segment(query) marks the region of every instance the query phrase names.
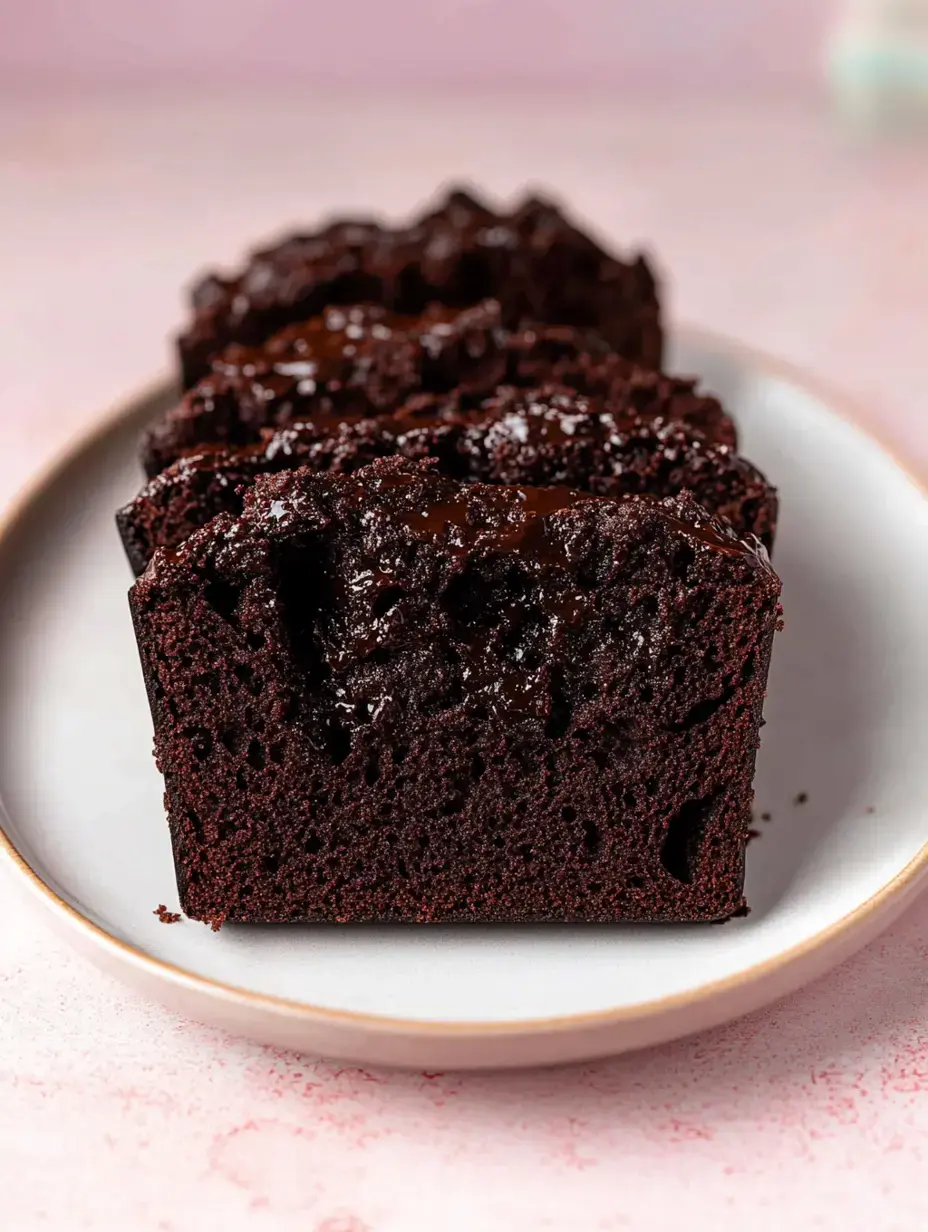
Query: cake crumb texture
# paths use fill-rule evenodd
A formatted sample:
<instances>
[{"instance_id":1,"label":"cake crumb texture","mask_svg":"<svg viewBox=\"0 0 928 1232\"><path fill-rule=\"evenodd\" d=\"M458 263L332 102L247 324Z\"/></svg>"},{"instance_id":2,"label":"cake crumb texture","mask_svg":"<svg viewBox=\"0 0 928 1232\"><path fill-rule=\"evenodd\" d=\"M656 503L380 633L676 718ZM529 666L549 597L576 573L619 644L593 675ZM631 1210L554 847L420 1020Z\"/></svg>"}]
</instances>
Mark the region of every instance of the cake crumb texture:
<instances>
[{"instance_id":1,"label":"cake crumb texture","mask_svg":"<svg viewBox=\"0 0 928 1232\"><path fill-rule=\"evenodd\" d=\"M173 552L159 550L132 592L131 603L154 720L183 910L206 921L520 921L709 920L729 917L742 907L744 854L751 814L753 767L780 586L758 541L745 543L689 499L599 498L566 489L460 484L426 465L392 457L347 476L299 470L262 477L247 494L241 516L220 515Z\"/></svg>"}]
</instances>

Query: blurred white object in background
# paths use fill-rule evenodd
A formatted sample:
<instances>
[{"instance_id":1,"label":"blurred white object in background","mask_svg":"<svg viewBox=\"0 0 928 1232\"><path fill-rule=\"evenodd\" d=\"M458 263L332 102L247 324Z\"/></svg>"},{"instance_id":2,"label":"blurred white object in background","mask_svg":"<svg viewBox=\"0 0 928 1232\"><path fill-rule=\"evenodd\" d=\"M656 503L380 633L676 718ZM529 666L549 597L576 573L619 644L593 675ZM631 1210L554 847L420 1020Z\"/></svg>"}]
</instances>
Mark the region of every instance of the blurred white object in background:
<instances>
[{"instance_id":1,"label":"blurred white object in background","mask_svg":"<svg viewBox=\"0 0 928 1232\"><path fill-rule=\"evenodd\" d=\"M845 0L844 11L836 24L828 44L827 67L832 92L841 110L852 119L871 126L928 124L928 0Z\"/></svg>"}]
</instances>

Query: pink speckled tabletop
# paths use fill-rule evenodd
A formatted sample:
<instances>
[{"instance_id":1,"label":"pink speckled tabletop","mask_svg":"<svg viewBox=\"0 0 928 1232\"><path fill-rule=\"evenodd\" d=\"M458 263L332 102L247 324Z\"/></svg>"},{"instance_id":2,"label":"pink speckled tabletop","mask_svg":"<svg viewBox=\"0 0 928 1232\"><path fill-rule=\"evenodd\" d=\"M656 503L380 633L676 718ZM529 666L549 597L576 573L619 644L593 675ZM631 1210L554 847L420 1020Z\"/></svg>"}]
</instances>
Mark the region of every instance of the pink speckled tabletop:
<instances>
[{"instance_id":1,"label":"pink speckled tabletop","mask_svg":"<svg viewBox=\"0 0 928 1232\"><path fill-rule=\"evenodd\" d=\"M309 1232L589 1232L623 1229L921 1229L928 1225L928 902L922 900L879 942L807 991L749 1019L655 1051L566 1071L487 1076L369 1072L278 1052L215 1034L138 999L70 953L3 883L0 908L0 1227L11 1232L36 1228L159 1232L258 1229ZM166 362L164 335L180 321L179 287L205 260L231 260L248 240L324 209L378 203L399 212L449 174L468 173L506 193L528 178L552 184L615 237L652 240L673 280L673 312L804 365L856 399L860 417L924 475L928 470L924 369L928 291L928 145L855 145L811 105L694 103L626 105L601 101L406 98L373 104L353 96L251 100L169 96L41 100L0 96L0 500L4 501L66 439Z\"/></svg>"}]
</instances>

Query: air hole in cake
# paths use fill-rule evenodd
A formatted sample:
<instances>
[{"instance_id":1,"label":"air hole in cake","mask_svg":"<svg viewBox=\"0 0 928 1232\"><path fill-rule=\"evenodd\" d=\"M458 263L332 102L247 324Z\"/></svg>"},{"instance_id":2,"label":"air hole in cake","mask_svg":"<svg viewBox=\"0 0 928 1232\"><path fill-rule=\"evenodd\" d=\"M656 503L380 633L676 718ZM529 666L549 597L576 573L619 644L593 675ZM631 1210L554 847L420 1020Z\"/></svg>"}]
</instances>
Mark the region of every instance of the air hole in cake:
<instances>
[{"instance_id":1,"label":"air hole in cake","mask_svg":"<svg viewBox=\"0 0 928 1232\"><path fill-rule=\"evenodd\" d=\"M599 855L601 848L601 833L599 828L593 820L589 818L584 818L583 822L584 846L587 852L591 857L595 857Z\"/></svg>"},{"instance_id":2,"label":"air hole in cake","mask_svg":"<svg viewBox=\"0 0 928 1232\"><path fill-rule=\"evenodd\" d=\"M482 588L471 570L464 570L453 577L445 589L441 597L441 605L456 623L466 628L488 624L488 613L485 604L481 602Z\"/></svg>"},{"instance_id":3,"label":"air hole in cake","mask_svg":"<svg viewBox=\"0 0 928 1232\"><path fill-rule=\"evenodd\" d=\"M676 880L683 884L691 884L693 878L707 819L715 802L715 796L687 801L669 822L660 857L664 869Z\"/></svg>"},{"instance_id":4,"label":"air hole in cake","mask_svg":"<svg viewBox=\"0 0 928 1232\"><path fill-rule=\"evenodd\" d=\"M628 888L637 890L643 888L644 884L643 878L637 875L628 876L626 883Z\"/></svg>"},{"instance_id":5,"label":"air hole in cake","mask_svg":"<svg viewBox=\"0 0 928 1232\"><path fill-rule=\"evenodd\" d=\"M234 675L247 689L251 689L254 677L253 669L248 664L236 664L233 669Z\"/></svg>"},{"instance_id":6,"label":"air hole in cake","mask_svg":"<svg viewBox=\"0 0 928 1232\"><path fill-rule=\"evenodd\" d=\"M329 723L326 734L326 744L332 761L337 765L345 761L350 752L351 744L350 732L336 720L332 719Z\"/></svg>"},{"instance_id":7,"label":"air hole in cake","mask_svg":"<svg viewBox=\"0 0 928 1232\"><path fill-rule=\"evenodd\" d=\"M409 746L398 744L393 746L391 753L391 757L394 764L402 764L408 755L409 751Z\"/></svg>"},{"instance_id":8,"label":"air hole in cake","mask_svg":"<svg viewBox=\"0 0 928 1232\"><path fill-rule=\"evenodd\" d=\"M405 860L401 855L397 860L397 870L400 876L404 879L408 879L408 868Z\"/></svg>"},{"instance_id":9,"label":"air hole in cake","mask_svg":"<svg viewBox=\"0 0 928 1232\"><path fill-rule=\"evenodd\" d=\"M280 865L280 857L277 855L271 855L264 857L262 863L265 870L270 873L276 873Z\"/></svg>"},{"instance_id":10,"label":"air hole in cake","mask_svg":"<svg viewBox=\"0 0 928 1232\"><path fill-rule=\"evenodd\" d=\"M303 844L303 848L306 853L312 855L317 854L322 848L324 844L322 839L318 832L314 830L310 830L305 837Z\"/></svg>"},{"instance_id":11,"label":"air hole in cake","mask_svg":"<svg viewBox=\"0 0 928 1232\"><path fill-rule=\"evenodd\" d=\"M229 583L217 579L204 587L204 597L206 601L220 617L228 623L234 623L238 605L241 595L241 588Z\"/></svg>"},{"instance_id":12,"label":"air hole in cake","mask_svg":"<svg viewBox=\"0 0 928 1232\"><path fill-rule=\"evenodd\" d=\"M656 595L647 595L637 604L637 612L643 616L653 618L657 616L658 612L658 601Z\"/></svg>"},{"instance_id":13,"label":"air hole in cake","mask_svg":"<svg viewBox=\"0 0 928 1232\"><path fill-rule=\"evenodd\" d=\"M264 770L266 763L266 757L264 747L259 741L252 739L249 745L246 757L249 764L257 770Z\"/></svg>"},{"instance_id":14,"label":"air hole in cake","mask_svg":"<svg viewBox=\"0 0 928 1232\"><path fill-rule=\"evenodd\" d=\"M274 763L279 765L284 762L286 750L286 741L280 740L271 745L269 751L270 760Z\"/></svg>"},{"instance_id":15,"label":"air hole in cake","mask_svg":"<svg viewBox=\"0 0 928 1232\"><path fill-rule=\"evenodd\" d=\"M675 551L670 566L672 575L685 583L690 569L695 560L695 550L689 545L683 544Z\"/></svg>"},{"instance_id":16,"label":"air hole in cake","mask_svg":"<svg viewBox=\"0 0 928 1232\"><path fill-rule=\"evenodd\" d=\"M365 782L371 787L379 781L381 772L379 761L375 758L367 763L364 774Z\"/></svg>"},{"instance_id":17,"label":"air hole in cake","mask_svg":"<svg viewBox=\"0 0 928 1232\"><path fill-rule=\"evenodd\" d=\"M330 562L316 543L300 540L279 545L277 561L279 608L292 653L311 679L317 679L323 672L313 637L318 620L326 605L331 602Z\"/></svg>"},{"instance_id":18,"label":"air hole in cake","mask_svg":"<svg viewBox=\"0 0 928 1232\"><path fill-rule=\"evenodd\" d=\"M243 737L243 733L241 728L237 726L220 729L220 741L229 752L235 755L239 752Z\"/></svg>"},{"instance_id":19,"label":"air hole in cake","mask_svg":"<svg viewBox=\"0 0 928 1232\"><path fill-rule=\"evenodd\" d=\"M227 841L236 831L236 826L231 822L220 822L217 829L218 838L222 841Z\"/></svg>"},{"instance_id":20,"label":"air hole in cake","mask_svg":"<svg viewBox=\"0 0 928 1232\"><path fill-rule=\"evenodd\" d=\"M734 695L736 689L732 685L716 698L705 699L697 703L689 709L679 723L669 725L668 730L675 732L682 732L705 722L709 719L730 701Z\"/></svg>"},{"instance_id":21,"label":"air hole in cake","mask_svg":"<svg viewBox=\"0 0 928 1232\"><path fill-rule=\"evenodd\" d=\"M484 759L478 754L474 754L471 760L470 773L470 777L475 781L479 780L485 772L486 766Z\"/></svg>"},{"instance_id":22,"label":"air hole in cake","mask_svg":"<svg viewBox=\"0 0 928 1232\"><path fill-rule=\"evenodd\" d=\"M555 739L561 738L569 731L573 717L573 708L562 687L562 682L556 677L551 683L551 702L549 716L546 724L545 733L548 738Z\"/></svg>"},{"instance_id":23,"label":"air hole in cake","mask_svg":"<svg viewBox=\"0 0 928 1232\"><path fill-rule=\"evenodd\" d=\"M578 588L582 590L593 589L599 585L600 573L598 562L594 559L590 559L578 568L576 580Z\"/></svg>"},{"instance_id":24,"label":"air hole in cake","mask_svg":"<svg viewBox=\"0 0 928 1232\"><path fill-rule=\"evenodd\" d=\"M264 634L259 631L249 631L246 635L246 640L249 648L256 651L264 647L266 640Z\"/></svg>"},{"instance_id":25,"label":"air hole in cake","mask_svg":"<svg viewBox=\"0 0 928 1232\"><path fill-rule=\"evenodd\" d=\"M367 663L374 666L385 666L393 659L394 655L388 648L380 646L373 649L366 659Z\"/></svg>"},{"instance_id":26,"label":"air hole in cake","mask_svg":"<svg viewBox=\"0 0 928 1232\"><path fill-rule=\"evenodd\" d=\"M564 806L561 811L562 817L565 822L571 823L575 821L577 817L576 809L570 806Z\"/></svg>"},{"instance_id":27,"label":"air hole in cake","mask_svg":"<svg viewBox=\"0 0 928 1232\"><path fill-rule=\"evenodd\" d=\"M527 862L531 861L534 856L534 847L530 844L521 844L518 848L518 854Z\"/></svg>"},{"instance_id":28,"label":"air hole in cake","mask_svg":"<svg viewBox=\"0 0 928 1232\"><path fill-rule=\"evenodd\" d=\"M388 587L380 592L373 606L373 615L374 619L382 618L394 609L404 596L404 591L398 587Z\"/></svg>"}]
</instances>

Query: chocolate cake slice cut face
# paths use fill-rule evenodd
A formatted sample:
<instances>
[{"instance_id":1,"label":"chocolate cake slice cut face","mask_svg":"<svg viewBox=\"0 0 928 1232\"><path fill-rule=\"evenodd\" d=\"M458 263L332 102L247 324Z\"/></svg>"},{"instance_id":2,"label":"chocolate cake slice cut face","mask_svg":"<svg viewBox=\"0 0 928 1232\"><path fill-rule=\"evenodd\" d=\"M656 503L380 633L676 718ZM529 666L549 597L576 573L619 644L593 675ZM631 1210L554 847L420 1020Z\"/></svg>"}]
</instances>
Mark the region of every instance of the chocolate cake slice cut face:
<instances>
[{"instance_id":1,"label":"chocolate cake slice cut face","mask_svg":"<svg viewBox=\"0 0 928 1232\"><path fill-rule=\"evenodd\" d=\"M739 534L756 534L770 550L777 517L777 493L758 471L726 445L711 443L719 410L716 400L692 394L685 382L675 389L671 378L663 377L643 395L644 386L615 386L611 398L583 395L556 384L526 391L504 386L472 411L464 394L418 396L393 415L345 420L329 413L275 432L266 432L261 444L228 450L214 447L183 458L153 479L116 517L133 571L141 573L157 546L175 547L219 512L241 512L245 491L260 474L303 466L349 473L382 456L435 457L440 472L462 480L537 486L564 485L612 497L640 493L667 496L690 490L704 509L729 521Z\"/></svg>"},{"instance_id":2,"label":"chocolate cake slice cut face","mask_svg":"<svg viewBox=\"0 0 928 1232\"><path fill-rule=\"evenodd\" d=\"M174 552L158 551L130 598L162 770L182 907L189 916L211 921L525 921L717 920L741 908L753 768L780 587L761 547L746 545L687 499L598 499L566 490L466 485L434 474L429 466L392 458L345 476L301 470L263 477L249 493L241 518L221 515Z\"/></svg>"},{"instance_id":3,"label":"chocolate cake slice cut face","mask_svg":"<svg viewBox=\"0 0 928 1232\"><path fill-rule=\"evenodd\" d=\"M605 394L586 394L552 383L530 391L504 386L473 411L462 410L460 403L446 403L438 410L411 404L385 422L398 441L397 451L411 458L436 455L441 469L453 477L487 483L538 486L560 485L611 497L634 495L674 496L688 490L703 508L729 522L739 535L756 535L770 550L777 519L777 493L756 468L738 456L729 441L722 410L715 398L694 393L689 381L638 371L629 383L611 382ZM275 456L289 439L284 431L268 444L268 451ZM291 433L296 441L302 428Z\"/></svg>"},{"instance_id":4,"label":"chocolate cake slice cut face","mask_svg":"<svg viewBox=\"0 0 928 1232\"><path fill-rule=\"evenodd\" d=\"M339 220L310 235L295 234L251 255L242 271L230 277L208 274L192 289L193 322L178 340L184 386L188 387L207 374L212 358L233 342L254 347L288 324L319 314L329 306L371 301L402 315L416 315L432 302L458 307L474 304L489 296L500 300L506 326L514 329L527 319L596 329L617 351L646 366L660 367L662 342L657 289L653 273L641 255L626 261L608 254L549 201L529 197L510 214L499 213L461 189L452 189L440 204L406 227L388 228L370 220Z\"/></svg>"},{"instance_id":5,"label":"chocolate cake slice cut face","mask_svg":"<svg viewBox=\"0 0 928 1232\"><path fill-rule=\"evenodd\" d=\"M261 429L324 413L342 417L371 416L395 409L414 393L448 391L459 385L482 392L492 389L506 374L506 357L501 345L499 306L492 302L464 312L433 306L419 317L401 317L371 304L328 309L321 315L283 330L261 347L233 346L215 358L209 375L151 427L143 441L142 458L147 475L154 475L187 451L204 444L246 445L259 439Z\"/></svg>"},{"instance_id":6,"label":"chocolate cake slice cut face","mask_svg":"<svg viewBox=\"0 0 928 1232\"><path fill-rule=\"evenodd\" d=\"M638 410L656 406L673 418L699 420L710 437L734 445L734 425L716 401L696 392L694 380L664 376L622 360L598 335L571 327L542 325L514 332L504 329L498 302L487 301L468 309L449 309L434 304L417 317L400 317L374 305L358 305L329 309L320 316L286 328L260 347L233 346L212 360L211 371L150 429L143 443L143 466L150 477L202 444L242 445L258 441L261 430L329 413L342 417L378 415L395 410L413 395L456 392L461 402L475 405L503 383L526 387L553 380L589 393L610 391Z\"/></svg>"}]
</instances>

